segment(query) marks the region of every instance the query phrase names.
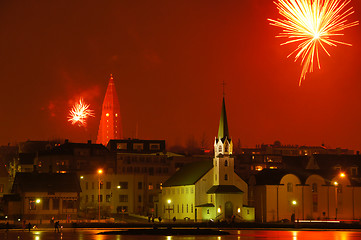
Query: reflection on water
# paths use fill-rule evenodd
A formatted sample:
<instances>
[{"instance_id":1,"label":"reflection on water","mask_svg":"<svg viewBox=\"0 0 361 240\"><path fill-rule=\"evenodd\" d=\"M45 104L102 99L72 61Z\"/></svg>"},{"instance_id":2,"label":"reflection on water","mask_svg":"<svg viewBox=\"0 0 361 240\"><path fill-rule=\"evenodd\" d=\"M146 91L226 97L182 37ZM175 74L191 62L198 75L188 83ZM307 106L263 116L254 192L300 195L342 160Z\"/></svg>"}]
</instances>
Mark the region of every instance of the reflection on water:
<instances>
[{"instance_id":1,"label":"reflection on water","mask_svg":"<svg viewBox=\"0 0 361 240\"><path fill-rule=\"evenodd\" d=\"M56 233L50 230L39 230L30 232L18 230L11 230L7 232L0 230L0 239L3 240L140 240L138 239L147 240L256 240L260 239L265 240L273 240L277 239L284 240L301 240L305 239L310 240L320 240L324 239L331 240L333 239L338 240L357 240L361 239L361 231L354 230L350 231L323 231L313 230L311 231L307 230L302 231L286 230L228 230L232 235L218 236L144 236L98 235L97 232L110 231L115 229L103 229L87 230L89 229L79 230L67 229L60 233Z\"/></svg>"}]
</instances>

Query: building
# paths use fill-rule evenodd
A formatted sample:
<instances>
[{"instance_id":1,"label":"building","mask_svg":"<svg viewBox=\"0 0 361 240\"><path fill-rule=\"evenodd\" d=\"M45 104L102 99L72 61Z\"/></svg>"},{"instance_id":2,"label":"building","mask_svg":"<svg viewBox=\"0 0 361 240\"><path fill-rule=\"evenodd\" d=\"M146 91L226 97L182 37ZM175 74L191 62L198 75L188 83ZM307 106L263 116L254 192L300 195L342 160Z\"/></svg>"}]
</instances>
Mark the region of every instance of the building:
<instances>
[{"instance_id":1,"label":"building","mask_svg":"<svg viewBox=\"0 0 361 240\"><path fill-rule=\"evenodd\" d=\"M69 220L77 218L79 199L79 195L81 190L78 178L75 174L65 173L61 174L51 173L17 173L11 191L12 195L4 196L5 200L7 201L5 213L10 219L45 220L49 220L53 217L56 219Z\"/></svg>"},{"instance_id":2,"label":"building","mask_svg":"<svg viewBox=\"0 0 361 240\"><path fill-rule=\"evenodd\" d=\"M286 166L282 169L264 169L249 178L249 204L255 207L256 211L256 220L262 222L276 222L285 219L290 220L292 215L295 214L295 219L304 220L328 220L333 219L345 221L359 219L361 218L361 207L357 203L361 197L361 175L359 170L361 166L361 155L344 155L317 154L309 156L286 157L282 163Z\"/></svg>"},{"instance_id":3,"label":"building","mask_svg":"<svg viewBox=\"0 0 361 240\"><path fill-rule=\"evenodd\" d=\"M102 111L101 118L99 126L98 134L96 143L101 144L107 146L109 139L123 139L123 133L121 121L120 108L119 102L114 82L113 76L111 74L108 86L106 92L102 107Z\"/></svg>"},{"instance_id":4,"label":"building","mask_svg":"<svg viewBox=\"0 0 361 240\"><path fill-rule=\"evenodd\" d=\"M215 157L211 160L200 161L191 163L185 166L178 171L164 183L156 208L156 214L166 219L171 219L174 217L177 219L191 219L195 221L224 220L238 219L236 221L254 220L254 209L246 206L248 200L247 196L248 192L247 184L234 171L234 160L232 155L233 149L233 144L228 131L228 125L224 98L223 97L222 109L218 132L214 145Z\"/></svg>"}]
</instances>

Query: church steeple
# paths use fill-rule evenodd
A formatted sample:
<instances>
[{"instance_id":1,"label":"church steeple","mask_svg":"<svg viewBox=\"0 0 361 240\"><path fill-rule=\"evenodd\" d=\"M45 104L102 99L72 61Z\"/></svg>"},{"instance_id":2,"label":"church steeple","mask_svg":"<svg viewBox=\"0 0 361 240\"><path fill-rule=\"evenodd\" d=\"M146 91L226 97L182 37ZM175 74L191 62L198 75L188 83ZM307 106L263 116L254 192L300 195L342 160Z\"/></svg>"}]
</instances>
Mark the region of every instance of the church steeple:
<instances>
[{"instance_id":1,"label":"church steeple","mask_svg":"<svg viewBox=\"0 0 361 240\"><path fill-rule=\"evenodd\" d=\"M122 139L122 130L120 110L119 100L117 95L113 77L114 76L110 75L109 83L106 92L103 103L102 109L102 113L99 128L97 139L97 143L100 143L106 146L109 140L114 139Z\"/></svg>"},{"instance_id":2,"label":"church steeple","mask_svg":"<svg viewBox=\"0 0 361 240\"><path fill-rule=\"evenodd\" d=\"M214 148L215 156L218 156L219 154L228 155L232 154L233 148L233 144L230 138L229 134L227 116L226 112L225 99L223 95L222 107L218 131L218 135L215 140Z\"/></svg>"},{"instance_id":3,"label":"church steeple","mask_svg":"<svg viewBox=\"0 0 361 240\"><path fill-rule=\"evenodd\" d=\"M226 137L229 138L228 124L227 119L226 108L225 103L225 99L223 95L222 109L219 124L218 135L218 139L220 140L226 138Z\"/></svg>"}]
</instances>

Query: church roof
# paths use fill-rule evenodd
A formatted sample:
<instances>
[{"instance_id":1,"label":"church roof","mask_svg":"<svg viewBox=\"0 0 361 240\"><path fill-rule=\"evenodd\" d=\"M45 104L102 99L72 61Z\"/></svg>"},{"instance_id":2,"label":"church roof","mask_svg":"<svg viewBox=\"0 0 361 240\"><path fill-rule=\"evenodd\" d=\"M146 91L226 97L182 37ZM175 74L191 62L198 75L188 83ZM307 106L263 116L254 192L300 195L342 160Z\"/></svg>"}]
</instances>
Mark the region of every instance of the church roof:
<instances>
[{"instance_id":1,"label":"church roof","mask_svg":"<svg viewBox=\"0 0 361 240\"><path fill-rule=\"evenodd\" d=\"M214 194L212 193L221 194L240 194L244 192L235 186L233 185L213 185L207 192L207 194Z\"/></svg>"},{"instance_id":2,"label":"church roof","mask_svg":"<svg viewBox=\"0 0 361 240\"><path fill-rule=\"evenodd\" d=\"M223 96L222 108L219 125L218 134L218 139L223 141L226 137L229 139L230 139L229 135L228 126L226 110L225 101L224 97Z\"/></svg>"},{"instance_id":3,"label":"church roof","mask_svg":"<svg viewBox=\"0 0 361 240\"><path fill-rule=\"evenodd\" d=\"M213 164L212 160L209 160L205 161L199 161L188 164L183 167L167 180L163 185L163 187L180 186L187 185L191 185L195 184L198 180L210 170L213 168Z\"/></svg>"}]
</instances>

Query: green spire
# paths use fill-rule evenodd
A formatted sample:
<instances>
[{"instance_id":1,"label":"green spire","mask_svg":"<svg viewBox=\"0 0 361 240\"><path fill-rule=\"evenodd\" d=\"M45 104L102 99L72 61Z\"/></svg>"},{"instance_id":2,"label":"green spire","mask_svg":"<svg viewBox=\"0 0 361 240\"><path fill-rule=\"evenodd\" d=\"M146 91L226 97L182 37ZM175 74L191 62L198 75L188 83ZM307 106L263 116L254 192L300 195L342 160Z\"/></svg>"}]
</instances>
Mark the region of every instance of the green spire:
<instances>
[{"instance_id":1,"label":"green spire","mask_svg":"<svg viewBox=\"0 0 361 240\"><path fill-rule=\"evenodd\" d=\"M225 101L224 96L223 99L221 115L219 124L218 135L218 139L220 140L225 138L226 136L229 140L229 136L228 125L226 112Z\"/></svg>"}]
</instances>

